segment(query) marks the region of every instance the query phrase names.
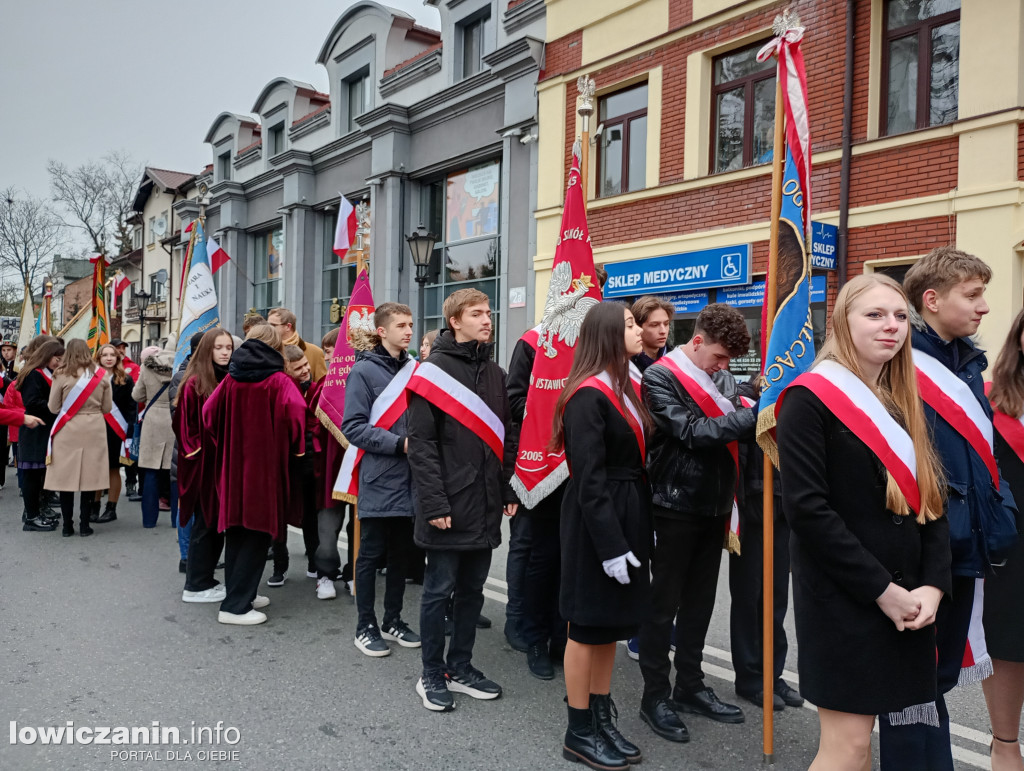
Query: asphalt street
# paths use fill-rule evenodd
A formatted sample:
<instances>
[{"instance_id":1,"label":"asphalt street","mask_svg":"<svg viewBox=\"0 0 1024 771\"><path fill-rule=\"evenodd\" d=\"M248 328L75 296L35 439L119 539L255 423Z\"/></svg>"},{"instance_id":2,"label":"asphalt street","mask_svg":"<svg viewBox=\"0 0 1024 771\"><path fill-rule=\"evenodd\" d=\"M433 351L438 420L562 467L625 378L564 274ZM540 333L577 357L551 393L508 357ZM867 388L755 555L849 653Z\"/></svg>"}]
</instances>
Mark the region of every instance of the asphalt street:
<instances>
[{"instance_id":1,"label":"asphalt street","mask_svg":"<svg viewBox=\"0 0 1024 771\"><path fill-rule=\"evenodd\" d=\"M0 497L0 563L3 667L0 709L8 734L0 752L0 769L138 769L211 766L246 769L545 769L574 767L559 757L565 718L561 675L546 683L529 675L524 655L510 649L502 633L505 597L504 548L495 552L484 610L495 626L478 634L473 663L505 688L502 699L484 703L459 694L452 714L425 711L413 690L420 673L419 650L395 647L389 658L370 659L354 648L355 610L351 597L317 601L312 580L304 577L301 534L290 532L292 571L284 587L276 588L260 588L271 600L266 625L234 628L216 623L217 605L183 604L175 534L165 512L157 529L142 529L139 505L122 501L117 522L95 526L94 538L22 532L20 499L12 474ZM761 711L743 701L746 724L726 726L693 716L686 720L693 740L680 746L657 738L638 718L641 674L620 645L613 686L621 731L642 747L646 769L753 769L762 768ZM988 724L980 685L956 691L950 700L958 769L987 768ZM810 706L775 713L775 769L805 769L815 753L818 721ZM729 653L727 567L724 559L717 608L705 651L707 681L726 701L735 699ZM157 729L178 728L179 743L117 744L44 743L38 730L66 728L69 721L100 739L104 728ZM418 631L419 586L407 587L405 619ZM787 677L796 686L796 645L787 662Z\"/></svg>"}]
</instances>

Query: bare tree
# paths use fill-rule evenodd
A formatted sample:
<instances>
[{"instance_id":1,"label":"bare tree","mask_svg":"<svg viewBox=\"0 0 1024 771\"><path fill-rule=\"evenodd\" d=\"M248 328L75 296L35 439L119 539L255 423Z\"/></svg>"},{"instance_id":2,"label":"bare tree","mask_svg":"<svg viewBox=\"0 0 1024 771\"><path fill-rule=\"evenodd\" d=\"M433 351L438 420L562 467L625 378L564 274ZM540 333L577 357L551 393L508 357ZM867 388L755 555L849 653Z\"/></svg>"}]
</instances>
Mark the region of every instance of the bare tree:
<instances>
[{"instance_id":1,"label":"bare tree","mask_svg":"<svg viewBox=\"0 0 1024 771\"><path fill-rule=\"evenodd\" d=\"M45 201L21 194L12 187L0 192L0 267L17 271L23 283L33 287L51 267L54 254L64 243L65 231L61 219Z\"/></svg>"},{"instance_id":2,"label":"bare tree","mask_svg":"<svg viewBox=\"0 0 1024 771\"><path fill-rule=\"evenodd\" d=\"M91 161L72 168L61 162L51 159L46 166L50 175L53 198L63 206L67 214L64 225L84 231L95 251L105 254L119 253L130 245L130 232L125 222L131 207L133 196L142 174L142 166L133 162L125 153L110 153L99 162Z\"/></svg>"}]
</instances>

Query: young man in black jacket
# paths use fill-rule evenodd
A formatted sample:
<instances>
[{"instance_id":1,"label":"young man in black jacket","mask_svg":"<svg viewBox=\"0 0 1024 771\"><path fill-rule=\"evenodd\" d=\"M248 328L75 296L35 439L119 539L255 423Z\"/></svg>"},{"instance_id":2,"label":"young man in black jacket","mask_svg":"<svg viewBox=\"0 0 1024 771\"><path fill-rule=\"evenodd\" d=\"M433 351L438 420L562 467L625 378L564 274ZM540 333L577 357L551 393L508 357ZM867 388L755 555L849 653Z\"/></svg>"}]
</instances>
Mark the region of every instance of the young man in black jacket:
<instances>
[{"instance_id":1,"label":"young man in black jacket","mask_svg":"<svg viewBox=\"0 0 1024 771\"><path fill-rule=\"evenodd\" d=\"M645 684L640 715L658 735L673 741L686 742L690 735L675 711L697 713L726 724L745 721L740 708L721 702L710 687L704 685L701 664L705 638L714 606L721 553L736 493L737 469L729 444L753 438L757 413L739 402L735 380L727 370L731 358L747 353L750 336L741 313L725 304L711 304L699 313L691 340L646 369L643 378L643 394L656 428L648 444L647 468L653 491L655 548L652 564L652 617L640 628L639 661ZM670 688L670 634L676 620L675 689Z\"/></svg>"},{"instance_id":2,"label":"young man in black jacket","mask_svg":"<svg viewBox=\"0 0 1024 771\"><path fill-rule=\"evenodd\" d=\"M451 691L465 693L479 700L500 697L502 689L471 665L477 620L483 604L483 587L490 565L492 550L501 543L501 515L514 516L519 502L508 483L514 470L514 447L503 442L510 429L510 409L502 369L492 361L491 313L487 296L476 289L457 290L444 301L443 310L448 326L436 339L430 356L410 379L408 408L409 458L416 498L414 541L428 553L421 604L423 675L415 687L427 710L448 712L455 706ZM446 660L445 656L445 608L454 591L453 630Z\"/></svg>"}]
</instances>

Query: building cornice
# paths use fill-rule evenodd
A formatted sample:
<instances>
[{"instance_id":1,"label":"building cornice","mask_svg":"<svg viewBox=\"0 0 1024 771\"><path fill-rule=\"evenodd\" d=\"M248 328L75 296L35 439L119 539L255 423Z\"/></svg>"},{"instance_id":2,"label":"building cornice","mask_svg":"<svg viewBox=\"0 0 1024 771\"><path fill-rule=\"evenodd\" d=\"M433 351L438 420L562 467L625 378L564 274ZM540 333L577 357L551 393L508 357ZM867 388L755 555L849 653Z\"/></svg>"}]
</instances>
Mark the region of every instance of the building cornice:
<instances>
[{"instance_id":1,"label":"building cornice","mask_svg":"<svg viewBox=\"0 0 1024 771\"><path fill-rule=\"evenodd\" d=\"M312 133L326 126L329 126L331 121L331 113L330 104L326 108L314 113L306 118L301 119L289 128L288 136L290 140L294 140Z\"/></svg>"},{"instance_id":2,"label":"building cornice","mask_svg":"<svg viewBox=\"0 0 1024 771\"><path fill-rule=\"evenodd\" d=\"M430 52L413 62L382 78L379 85L381 96L386 98L403 89L442 70L442 53L443 49L439 47L434 51Z\"/></svg>"},{"instance_id":3,"label":"building cornice","mask_svg":"<svg viewBox=\"0 0 1024 771\"><path fill-rule=\"evenodd\" d=\"M539 71L543 63L545 46L544 41L530 36L523 36L483 57L483 61L495 76L506 82L532 71Z\"/></svg>"},{"instance_id":4,"label":"building cornice","mask_svg":"<svg viewBox=\"0 0 1024 771\"><path fill-rule=\"evenodd\" d=\"M367 152L371 150L372 141L370 137L358 131L348 133L337 139L312 151L312 157L317 169L331 167L363 152Z\"/></svg>"},{"instance_id":5,"label":"building cornice","mask_svg":"<svg viewBox=\"0 0 1024 771\"><path fill-rule=\"evenodd\" d=\"M545 0L526 0L520 4L506 10L501 19L506 32L513 32L534 21L545 16L546 10Z\"/></svg>"},{"instance_id":6,"label":"building cornice","mask_svg":"<svg viewBox=\"0 0 1024 771\"><path fill-rule=\"evenodd\" d=\"M252 145L248 148L235 155L232 162L233 168L237 170L246 166L257 160L261 157L262 143L259 142Z\"/></svg>"},{"instance_id":7,"label":"building cornice","mask_svg":"<svg viewBox=\"0 0 1024 771\"><path fill-rule=\"evenodd\" d=\"M373 139L388 133L409 133L410 109L393 103L387 103L354 118L362 132Z\"/></svg>"},{"instance_id":8,"label":"building cornice","mask_svg":"<svg viewBox=\"0 0 1024 771\"><path fill-rule=\"evenodd\" d=\"M312 173L313 169L312 153L307 151L301 151L293 148L280 153L272 158L270 162L274 171L282 176L299 172L305 172Z\"/></svg>"}]
</instances>

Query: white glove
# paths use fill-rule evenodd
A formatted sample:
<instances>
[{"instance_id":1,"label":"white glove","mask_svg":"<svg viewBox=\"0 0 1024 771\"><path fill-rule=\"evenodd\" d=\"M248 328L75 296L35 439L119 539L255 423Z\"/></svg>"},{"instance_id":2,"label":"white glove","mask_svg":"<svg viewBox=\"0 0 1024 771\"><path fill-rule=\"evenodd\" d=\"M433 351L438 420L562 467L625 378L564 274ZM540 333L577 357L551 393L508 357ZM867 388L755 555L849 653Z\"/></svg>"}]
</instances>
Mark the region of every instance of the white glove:
<instances>
[{"instance_id":1,"label":"white glove","mask_svg":"<svg viewBox=\"0 0 1024 771\"><path fill-rule=\"evenodd\" d=\"M640 562L630 550L625 554L612 559L603 561L602 566L606 575L613 578L621 584L625 585L630 583L628 572L627 562L634 567L640 567Z\"/></svg>"}]
</instances>

